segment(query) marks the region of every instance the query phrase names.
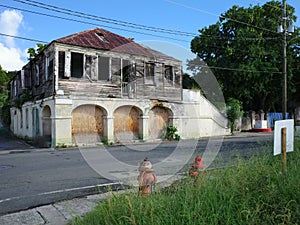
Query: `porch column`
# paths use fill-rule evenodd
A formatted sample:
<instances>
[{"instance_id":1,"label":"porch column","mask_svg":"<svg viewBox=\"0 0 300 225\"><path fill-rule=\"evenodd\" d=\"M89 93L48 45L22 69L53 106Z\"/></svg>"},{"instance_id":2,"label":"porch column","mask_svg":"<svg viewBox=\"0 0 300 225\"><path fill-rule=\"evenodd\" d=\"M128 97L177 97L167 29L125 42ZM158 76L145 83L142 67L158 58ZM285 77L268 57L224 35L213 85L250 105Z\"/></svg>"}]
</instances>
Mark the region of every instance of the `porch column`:
<instances>
[{"instance_id":1,"label":"porch column","mask_svg":"<svg viewBox=\"0 0 300 225\"><path fill-rule=\"evenodd\" d=\"M149 116L140 116L139 119L139 135L141 135L141 139L144 141L147 141L149 137Z\"/></svg>"},{"instance_id":2,"label":"porch column","mask_svg":"<svg viewBox=\"0 0 300 225\"><path fill-rule=\"evenodd\" d=\"M114 117L112 116L104 116L104 136L105 136L108 143L114 143Z\"/></svg>"}]
</instances>

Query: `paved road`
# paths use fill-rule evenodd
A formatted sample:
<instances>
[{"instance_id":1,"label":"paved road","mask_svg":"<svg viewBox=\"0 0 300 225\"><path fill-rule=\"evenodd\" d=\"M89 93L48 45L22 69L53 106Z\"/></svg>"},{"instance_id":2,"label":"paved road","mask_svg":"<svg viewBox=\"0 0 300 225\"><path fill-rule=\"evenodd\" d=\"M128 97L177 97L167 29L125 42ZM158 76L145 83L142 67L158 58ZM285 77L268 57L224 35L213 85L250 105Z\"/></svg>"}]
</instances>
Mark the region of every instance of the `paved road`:
<instances>
[{"instance_id":1,"label":"paved road","mask_svg":"<svg viewBox=\"0 0 300 225\"><path fill-rule=\"evenodd\" d=\"M0 155L0 215L25 209L55 202L62 200L101 192L101 187L105 187L105 185L117 182L118 176L130 177L135 179L137 175L136 169L138 164L146 156L150 158L155 167L157 175L161 177L178 172L185 172L196 154L205 155L220 144L221 148L209 168L223 167L234 163L238 156L247 158L268 148L265 147L272 144L272 135L241 135L237 137L221 139L205 139L197 141L183 141L179 144L175 142L152 143L122 146L102 147L83 149L64 150L38 149L31 149L24 151L10 151ZM96 160L96 165L102 165L98 168L93 165L93 161L100 152L102 156ZM178 150L176 156L171 157L176 148ZM191 153L192 148L192 156L188 156L189 162L185 160L187 155ZM114 164L113 159L118 159L119 165ZM100 168L102 170L98 173L94 171ZM117 175L117 179L110 179ZM110 152L108 157L105 153ZM93 170L90 166L94 166Z\"/></svg>"},{"instance_id":2,"label":"paved road","mask_svg":"<svg viewBox=\"0 0 300 225\"><path fill-rule=\"evenodd\" d=\"M0 153L1 151L12 150L20 150L18 151L25 150L33 149L35 148L24 141L13 136L9 130L3 127L2 126L0 122Z\"/></svg>"}]
</instances>

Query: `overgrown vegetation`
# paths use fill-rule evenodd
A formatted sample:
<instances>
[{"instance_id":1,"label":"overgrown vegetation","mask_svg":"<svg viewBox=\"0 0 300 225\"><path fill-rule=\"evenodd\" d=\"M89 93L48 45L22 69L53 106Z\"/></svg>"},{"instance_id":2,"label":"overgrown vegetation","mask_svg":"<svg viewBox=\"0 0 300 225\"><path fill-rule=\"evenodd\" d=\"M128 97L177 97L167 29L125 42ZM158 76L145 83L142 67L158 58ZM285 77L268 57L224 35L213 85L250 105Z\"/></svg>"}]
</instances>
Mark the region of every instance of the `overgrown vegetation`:
<instances>
[{"instance_id":1,"label":"overgrown vegetation","mask_svg":"<svg viewBox=\"0 0 300 225\"><path fill-rule=\"evenodd\" d=\"M161 190L147 198L131 193L111 197L99 204L96 209L82 218L77 218L69 224L76 225L119 224L154 224L158 225L177 224L184 224L188 225L197 224L239 224L248 225L258 224L262 225L277 224L299 224L300 212L300 199L299 176L298 168L300 167L300 161L299 140L295 145L295 151L288 154L288 172L285 180L281 172L281 156L275 156L267 155L254 157L248 160L247 163L240 161L236 166L220 170L210 171L200 176L195 180L188 177L173 185L165 190Z\"/></svg>"},{"instance_id":2,"label":"overgrown vegetation","mask_svg":"<svg viewBox=\"0 0 300 225\"><path fill-rule=\"evenodd\" d=\"M165 127L165 131L164 138L168 140L175 140L179 141L180 139L180 135L176 133L179 130L174 126L168 125L170 126L167 126Z\"/></svg>"},{"instance_id":3,"label":"overgrown vegetation","mask_svg":"<svg viewBox=\"0 0 300 225\"><path fill-rule=\"evenodd\" d=\"M28 59L28 60L32 60L33 59L40 53L48 46L47 44L37 43L36 44L36 48L28 48L27 52L29 56Z\"/></svg>"},{"instance_id":4,"label":"overgrown vegetation","mask_svg":"<svg viewBox=\"0 0 300 225\"><path fill-rule=\"evenodd\" d=\"M229 99L226 105L226 113L228 118L230 122L230 128L232 135L235 130L236 128L236 120L240 118L243 114L242 107L242 103L239 101L233 98L229 98Z\"/></svg>"},{"instance_id":5,"label":"overgrown vegetation","mask_svg":"<svg viewBox=\"0 0 300 225\"><path fill-rule=\"evenodd\" d=\"M16 71L8 72L2 69L1 64L0 67L0 119L3 125L5 126L9 126L10 122L10 105L9 98L8 83L11 78L16 75Z\"/></svg>"}]
</instances>

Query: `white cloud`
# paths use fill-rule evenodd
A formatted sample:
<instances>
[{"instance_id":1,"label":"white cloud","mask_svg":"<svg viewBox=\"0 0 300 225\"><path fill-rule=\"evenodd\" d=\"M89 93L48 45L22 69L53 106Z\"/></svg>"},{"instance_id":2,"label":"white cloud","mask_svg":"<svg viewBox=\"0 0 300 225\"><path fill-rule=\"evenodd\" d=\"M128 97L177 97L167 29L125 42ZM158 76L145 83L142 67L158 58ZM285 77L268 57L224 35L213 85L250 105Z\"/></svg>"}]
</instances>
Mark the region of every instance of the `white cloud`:
<instances>
[{"instance_id":1,"label":"white cloud","mask_svg":"<svg viewBox=\"0 0 300 225\"><path fill-rule=\"evenodd\" d=\"M5 47L1 42L0 44L0 64L4 70L9 71L21 70L21 69L25 64L25 63L21 58L22 53L20 50L20 49L15 48L11 48Z\"/></svg>"},{"instance_id":2,"label":"white cloud","mask_svg":"<svg viewBox=\"0 0 300 225\"><path fill-rule=\"evenodd\" d=\"M23 54L21 49L17 47L13 37L3 37L5 38L1 38L0 49L0 64L4 70L10 71L13 70L20 70L25 63L22 59ZM0 15L0 33L6 34L8 35L17 36L18 34L19 29L22 24L23 20L23 17L21 13L15 10L4 10Z\"/></svg>"}]
</instances>

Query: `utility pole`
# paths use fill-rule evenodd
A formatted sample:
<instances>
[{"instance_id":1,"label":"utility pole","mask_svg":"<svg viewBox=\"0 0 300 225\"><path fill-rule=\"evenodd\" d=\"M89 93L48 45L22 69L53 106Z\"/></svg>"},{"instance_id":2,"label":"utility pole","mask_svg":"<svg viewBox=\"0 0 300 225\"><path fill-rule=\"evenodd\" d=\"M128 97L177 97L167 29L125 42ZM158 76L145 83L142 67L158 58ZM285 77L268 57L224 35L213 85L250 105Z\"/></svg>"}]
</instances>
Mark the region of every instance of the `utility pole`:
<instances>
[{"instance_id":1,"label":"utility pole","mask_svg":"<svg viewBox=\"0 0 300 225\"><path fill-rule=\"evenodd\" d=\"M287 54L286 50L287 44L287 35L286 22L287 18L286 9L286 0L282 0L282 26L283 30L282 34L283 34L282 40L283 50L283 66L282 70L283 78L283 85L282 106L283 120L286 120L287 104ZM286 174L286 160L287 162L286 155L286 128L282 128L282 164L282 172L285 178Z\"/></svg>"},{"instance_id":2,"label":"utility pole","mask_svg":"<svg viewBox=\"0 0 300 225\"><path fill-rule=\"evenodd\" d=\"M286 50L287 44L287 31L286 22L287 18L286 9L286 0L283 0L282 3L282 26L283 30L282 35L283 35L282 39L283 51L283 66L282 70L283 80L283 85L282 106L283 120L287 119L286 118L287 106L287 54Z\"/></svg>"}]
</instances>

